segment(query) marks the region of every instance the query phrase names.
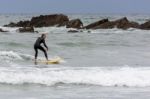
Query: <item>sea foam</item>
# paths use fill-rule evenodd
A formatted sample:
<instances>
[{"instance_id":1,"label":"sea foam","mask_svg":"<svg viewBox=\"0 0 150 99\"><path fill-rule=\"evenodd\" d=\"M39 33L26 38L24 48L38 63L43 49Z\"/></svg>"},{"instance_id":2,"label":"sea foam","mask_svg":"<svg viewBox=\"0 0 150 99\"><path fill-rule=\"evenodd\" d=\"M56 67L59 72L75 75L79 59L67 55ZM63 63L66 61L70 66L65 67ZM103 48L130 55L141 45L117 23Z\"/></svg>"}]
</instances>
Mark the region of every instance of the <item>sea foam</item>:
<instances>
[{"instance_id":1,"label":"sea foam","mask_svg":"<svg viewBox=\"0 0 150 99\"><path fill-rule=\"evenodd\" d=\"M12 51L0 51L0 59L3 60L21 60L22 58L20 55Z\"/></svg>"},{"instance_id":2,"label":"sea foam","mask_svg":"<svg viewBox=\"0 0 150 99\"><path fill-rule=\"evenodd\" d=\"M134 68L128 67L112 69L106 69L98 67L86 67L80 68L76 67L76 68L63 67L61 68L40 68L26 69L20 70L22 69L16 70L18 69L4 70L0 70L0 83L11 84L41 84L45 85L50 86L54 85L58 83L71 84L81 84L85 85L90 84L90 85L109 86L119 86L138 87L143 87L150 86L150 81L149 77L150 73L150 68Z\"/></svg>"}]
</instances>

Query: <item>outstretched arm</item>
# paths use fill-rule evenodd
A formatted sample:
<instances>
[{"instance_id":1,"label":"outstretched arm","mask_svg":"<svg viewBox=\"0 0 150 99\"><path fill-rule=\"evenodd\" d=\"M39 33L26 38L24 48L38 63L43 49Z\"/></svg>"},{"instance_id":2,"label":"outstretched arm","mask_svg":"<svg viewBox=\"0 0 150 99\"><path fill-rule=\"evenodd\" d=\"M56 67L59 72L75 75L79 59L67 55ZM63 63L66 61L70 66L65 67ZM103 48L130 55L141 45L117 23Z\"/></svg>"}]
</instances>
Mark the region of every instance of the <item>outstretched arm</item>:
<instances>
[{"instance_id":1,"label":"outstretched arm","mask_svg":"<svg viewBox=\"0 0 150 99\"><path fill-rule=\"evenodd\" d=\"M48 51L48 46L46 44L44 39L43 42L44 45L47 49Z\"/></svg>"}]
</instances>

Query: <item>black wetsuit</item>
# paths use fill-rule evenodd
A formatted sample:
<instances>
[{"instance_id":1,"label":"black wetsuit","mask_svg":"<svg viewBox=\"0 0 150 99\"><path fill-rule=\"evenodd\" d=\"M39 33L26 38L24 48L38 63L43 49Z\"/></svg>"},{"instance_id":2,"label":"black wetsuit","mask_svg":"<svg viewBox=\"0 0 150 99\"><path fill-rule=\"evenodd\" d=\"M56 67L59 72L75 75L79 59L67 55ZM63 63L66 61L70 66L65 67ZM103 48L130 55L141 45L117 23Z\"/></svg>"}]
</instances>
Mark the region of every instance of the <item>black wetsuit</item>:
<instances>
[{"instance_id":1,"label":"black wetsuit","mask_svg":"<svg viewBox=\"0 0 150 99\"><path fill-rule=\"evenodd\" d=\"M46 59L48 60L47 52L46 51L41 45L42 42L47 49L48 49L48 48L45 42L45 39L41 37L38 37L38 38L35 43L34 45L35 53L35 59L37 59L38 53L38 49L39 49L44 52Z\"/></svg>"}]
</instances>

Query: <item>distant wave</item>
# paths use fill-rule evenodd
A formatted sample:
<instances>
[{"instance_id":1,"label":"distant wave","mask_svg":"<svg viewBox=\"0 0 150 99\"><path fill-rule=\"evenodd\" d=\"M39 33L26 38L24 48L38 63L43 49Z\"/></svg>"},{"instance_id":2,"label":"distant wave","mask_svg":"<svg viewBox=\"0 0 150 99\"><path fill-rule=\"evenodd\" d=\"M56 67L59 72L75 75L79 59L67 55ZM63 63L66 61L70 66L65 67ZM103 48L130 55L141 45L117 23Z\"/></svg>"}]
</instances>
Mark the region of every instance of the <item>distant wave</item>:
<instances>
[{"instance_id":1,"label":"distant wave","mask_svg":"<svg viewBox=\"0 0 150 99\"><path fill-rule=\"evenodd\" d=\"M12 51L0 51L0 59L3 60L22 60L22 57L18 54Z\"/></svg>"},{"instance_id":2,"label":"distant wave","mask_svg":"<svg viewBox=\"0 0 150 99\"><path fill-rule=\"evenodd\" d=\"M109 86L119 86L138 87L145 87L150 86L150 81L149 77L150 73L150 68L128 68L130 67L111 69L106 69L98 67L94 67L92 68L88 67L82 68L73 68L66 67L62 68L50 68L42 69L34 68L26 69L20 70L22 69L16 70L18 69L10 70L6 70L0 69L0 83L9 84L41 84L49 86L52 86L58 83L71 84L81 84L85 85L90 84L90 85Z\"/></svg>"},{"instance_id":3,"label":"distant wave","mask_svg":"<svg viewBox=\"0 0 150 99\"><path fill-rule=\"evenodd\" d=\"M28 60L33 60L34 58L34 56L32 55L27 54L23 53L21 53L13 51L0 51L0 58L1 60L0 61L10 61L19 60L23 60L27 61ZM39 57L39 59L43 59L43 57ZM44 57L44 59L45 59L45 58Z\"/></svg>"},{"instance_id":4,"label":"distant wave","mask_svg":"<svg viewBox=\"0 0 150 99\"><path fill-rule=\"evenodd\" d=\"M141 33L145 32L146 33L150 33L150 31L148 30L143 30L132 28L130 28L126 30L118 29L119 28L107 29L86 29L88 30L84 29L81 29L79 30L71 28L61 27L57 27L53 26L55 27L47 27L35 28L35 31L38 31L40 33L59 33L57 34L64 33L68 33L69 30L75 30L80 31L76 33L94 33L92 34L97 33L104 33L102 34L107 33L105 34L111 33L112 35L112 33L116 34L129 33ZM18 31L19 27L4 27L0 26L0 28L1 28L5 31L9 31L6 33L18 33Z\"/></svg>"},{"instance_id":5,"label":"distant wave","mask_svg":"<svg viewBox=\"0 0 150 99\"><path fill-rule=\"evenodd\" d=\"M33 60L34 58L34 56L32 55L27 54L23 53L16 52L12 51L0 51L0 61L8 61L21 60L28 61L29 60ZM60 56L55 56L53 57L49 57L49 59L54 58L56 58ZM38 57L38 59L45 59L45 57ZM63 62L62 63L66 61L62 60L59 62Z\"/></svg>"},{"instance_id":6,"label":"distant wave","mask_svg":"<svg viewBox=\"0 0 150 99\"><path fill-rule=\"evenodd\" d=\"M10 33L16 33L19 28L20 27L6 27L0 26L1 29L5 31L8 31Z\"/></svg>"},{"instance_id":7,"label":"distant wave","mask_svg":"<svg viewBox=\"0 0 150 99\"><path fill-rule=\"evenodd\" d=\"M149 30L143 30L132 28L130 28L126 30L118 29L119 28L115 28L111 29L86 29L88 30L84 29L79 30L79 33L113 33L117 34L128 33L142 33L140 32L144 33L142 32L149 33L150 33ZM38 31L42 33L42 32L51 33L66 33L70 30L76 30L72 28L60 27L44 27L42 28L35 28L35 31Z\"/></svg>"}]
</instances>

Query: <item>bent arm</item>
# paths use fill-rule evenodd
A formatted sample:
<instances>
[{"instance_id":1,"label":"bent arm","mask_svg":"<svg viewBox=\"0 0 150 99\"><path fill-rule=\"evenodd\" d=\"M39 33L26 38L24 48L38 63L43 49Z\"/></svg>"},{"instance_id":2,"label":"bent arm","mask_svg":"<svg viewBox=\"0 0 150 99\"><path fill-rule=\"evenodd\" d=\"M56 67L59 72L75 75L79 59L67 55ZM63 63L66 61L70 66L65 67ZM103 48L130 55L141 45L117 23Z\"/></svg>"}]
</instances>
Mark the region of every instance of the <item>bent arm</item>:
<instances>
[{"instance_id":1,"label":"bent arm","mask_svg":"<svg viewBox=\"0 0 150 99\"><path fill-rule=\"evenodd\" d=\"M47 49L48 51L48 46L46 44L44 39L43 42L44 45Z\"/></svg>"}]
</instances>

